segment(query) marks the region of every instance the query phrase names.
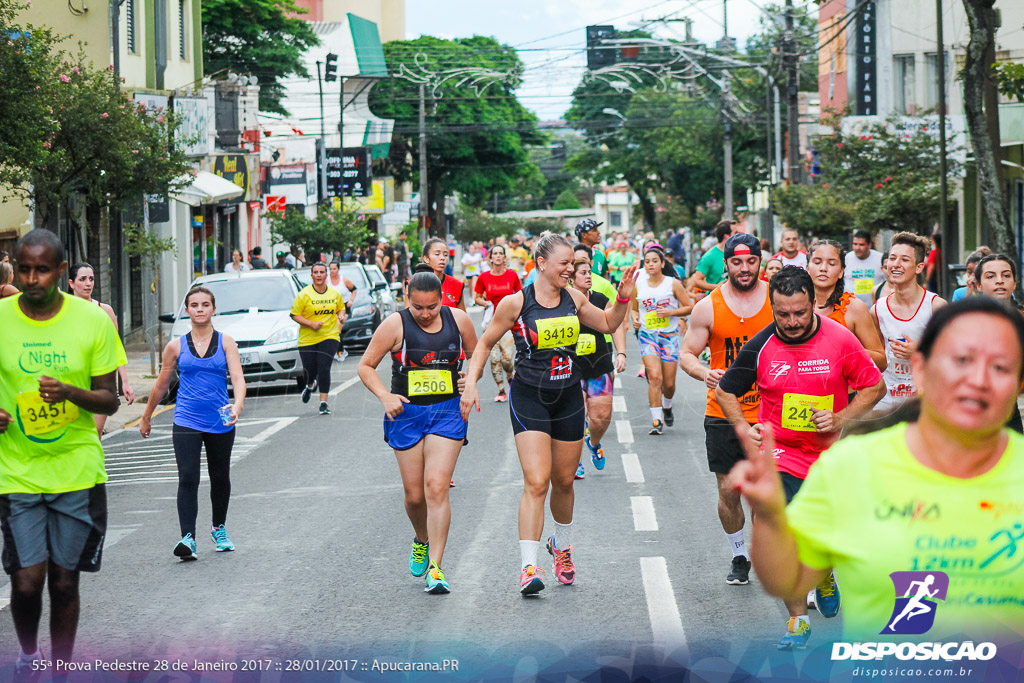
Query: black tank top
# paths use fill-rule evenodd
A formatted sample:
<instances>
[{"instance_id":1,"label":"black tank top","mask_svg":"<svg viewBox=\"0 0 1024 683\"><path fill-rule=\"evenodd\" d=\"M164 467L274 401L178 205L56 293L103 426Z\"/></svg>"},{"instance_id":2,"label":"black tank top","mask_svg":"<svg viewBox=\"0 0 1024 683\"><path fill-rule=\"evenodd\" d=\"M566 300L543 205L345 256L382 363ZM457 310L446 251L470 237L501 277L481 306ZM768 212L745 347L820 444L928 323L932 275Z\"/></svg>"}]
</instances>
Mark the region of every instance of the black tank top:
<instances>
[{"instance_id":1,"label":"black tank top","mask_svg":"<svg viewBox=\"0 0 1024 683\"><path fill-rule=\"evenodd\" d=\"M580 336L576 346L577 360L580 367L581 379L588 380L596 379L605 374L613 372L614 367L612 355L613 345L607 341L605 334L581 324L580 329ZM589 290L587 294L589 302L603 310L609 303L608 298L603 294Z\"/></svg>"},{"instance_id":2,"label":"black tank top","mask_svg":"<svg viewBox=\"0 0 1024 683\"><path fill-rule=\"evenodd\" d=\"M416 322L407 308L399 311L403 327L403 340L401 350L392 353L393 362L391 391L395 394L407 397L413 405L429 405L445 401L460 395L457 384L458 374L462 367L462 338L452 311L444 305L440 309L442 329L435 333L427 333Z\"/></svg>"},{"instance_id":3,"label":"black tank top","mask_svg":"<svg viewBox=\"0 0 1024 683\"><path fill-rule=\"evenodd\" d=\"M580 325L575 304L567 289L561 289L559 304L553 308L545 308L536 300L534 285L530 284L523 289L523 304L520 315L512 329L516 347L515 378L527 385L542 389L560 390L578 382L576 347L579 335Z\"/></svg>"}]
</instances>

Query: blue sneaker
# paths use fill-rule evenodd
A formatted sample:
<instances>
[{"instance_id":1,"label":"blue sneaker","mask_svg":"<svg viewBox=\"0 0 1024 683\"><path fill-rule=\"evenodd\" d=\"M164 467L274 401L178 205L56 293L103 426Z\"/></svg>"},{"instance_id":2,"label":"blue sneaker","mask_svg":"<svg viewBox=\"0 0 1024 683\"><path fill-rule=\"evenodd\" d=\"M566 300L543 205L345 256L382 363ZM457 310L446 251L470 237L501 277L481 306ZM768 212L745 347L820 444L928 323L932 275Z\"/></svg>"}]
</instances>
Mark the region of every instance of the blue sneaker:
<instances>
[{"instance_id":1,"label":"blue sneaker","mask_svg":"<svg viewBox=\"0 0 1024 683\"><path fill-rule=\"evenodd\" d=\"M787 626L787 634L781 638L777 646L779 650L805 649L811 633L811 628L808 622L799 620L797 617L790 617Z\"/></svg>"},{"instance_id":2,"label":"blue sneaker","mask_svg":"<svg viewBox=\"0 0 1024 683\"><path fill-rule=\"evenodd\" d=\"M425 592L432 594L445 594L450 593L450 588L445 579L444 574L436 562L431 561L429 571L427 572L425 581L426 583Z\"/></svg>"},{"instance_id":3,"label":"blue sneaker","mask_svg":"<svg viewBox=\"0 0 1024 683\"><path fill-rule=\"evenodd\" d=\"M411 574L416 577L421 577L428 571L428 552L429 544L421 543L414 537L409 562Z\"/></svg>"},{"instance_id":4,"label":"blue sneaker","mask_svg":"<svg viewBox=\"0 0 1024 683\"><path fill-rule=\"evenodd\" d=\"M591 443L589 435L585 438L585 443L587 447L591 452L592 456L592 462L597 470L603 470L606 463L603 450L600 444L595 448Z\"/></svg>"},{"instance_id":5,"label":"blue sneaker","mask_svg":"<svg viewBox=\"0 0 1024 683\"><path fill-rule=\"evenodd\" d=\"M582 462L580 462L574 476L575 479L583 479L585 476L584 466Z\"/></svg>"},{"instance_id":6,"label":"blue sneaker","mask_svg":"<svg viewBox=\"0 0 1024 683\"><path fill-rule=\"evenodd\" d=\"M230 540L226 531L225 525L221 525L211 529L211 535L216 545L216 551L219 552L235 551L235 547Z\"/></svg>"},{"instance_id":7,"label":"blue sneaker","mask_svg":"<svg viewBox=\"0 0 1024 683\"><path fill-rule=\"evenodd\" d=\"M826 576L818 585L815 589L815 596L814 601L816 610L825 618L833 618L839 614L841 603L841 598L840 591L832 570L830 570Z\"/></svg>"},{"instance_id":8,"label":"blue sneaker","mask_svg":"<svg viewBox=\"0 0 1024 683\"><path fill-rule=\"evenodd\" d=\"M196 543L191 533L188 533L177 543L173 550L174 555L185 561L190 561L198 559Z\"/></svg>"}]
</instances>

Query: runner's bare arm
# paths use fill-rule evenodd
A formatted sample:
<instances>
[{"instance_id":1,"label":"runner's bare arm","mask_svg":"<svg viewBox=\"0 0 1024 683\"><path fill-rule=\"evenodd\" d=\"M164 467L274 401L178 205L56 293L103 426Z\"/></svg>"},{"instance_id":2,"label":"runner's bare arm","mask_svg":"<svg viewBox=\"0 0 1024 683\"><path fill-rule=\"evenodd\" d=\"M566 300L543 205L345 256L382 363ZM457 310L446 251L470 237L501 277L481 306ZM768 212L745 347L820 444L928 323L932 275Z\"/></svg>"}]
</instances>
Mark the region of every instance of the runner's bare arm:
<instances>
[{"instance_id":1,"label":"runner's bare arm","mask_svg":"<svg viewBox=\"0 0 1024 683\"><path fill-rule=\"evenodd\" d=\"M690 286L702 289L710 292L721 285L712 285L707 282L705 274L698 270L690 277L689 284Z\"/></svg>"},{"instance_id":2,"label":"runner's bare arm","mask_svg":"<svg viewBox=\"0 0 1024 683\"><path fill-rule=\"evenodd\" d=\"M38 379L40 396L45 403L52 404L68 401L81 408L93 413L105 415L113 415L117 410L119 406L117 395L116 370L104 374L91 377L90 388L86 389L64 383L45 374Z\"/></svg>"},{"instance_id":3,"label":"runner's bare arm","mask_svg":"<svg viewBox=\"0 0 1024 683\"><path fill-rule=\"evenodd\" d=\"M246 395L246 385L237 344L233 338L227 335L223 335L223 346L228 367L228 371L234 396L232 404L232 419L229 425L233 425L243 412Z\"/></svg>"},{"instance_id":4,"label":"runner's bare arm","mask_svg":"<svg viewBox=\"0 0 1024 683\"><path fill-rule=\"evenodd\" d=\"M482 374L491 349L505 333L511 330L522 310L524 300L522 290L502 299L496 308L492 319L487 328L479 339L471 355L469 368L465 378L465 384L460 405L463 418L466 419L474 406L479 411L479 396L477 391L476 384Z\"/></svg>"},{"instance_id":5,"label":"runner's bare arm","mask_svg":"<svg viewBox=\"0 0 1024 683\"><path fill-rule=\"evenodd\" d=\"M665 309L658 312L659 317L669 317L674 316L683 317L689 314L692 310L694 305L686 289L681 282L673 279L672 284L673 295L679 303L679 307L675 309Z\"/></svg>"},{"instance_id":6,"label":"runner's bare arm","mask_svg":"<svg viewBox=\"0 0 1024 683\"><path fill-rule=\"evenodd\" d=\"M880 371L884 371L887 365L884 347L879 330L875 323L867 306L861 300L853 299L848 306L845 315L845 319L851 330L861 343Z\"/></svg>"},{"instance_id":7,"label":"runner's bare arm","mask_svg":"<svg viewBox=\"0 0 1024 683\"><path fill-rule=\"evenodd\" d=\"M635 277L638 265L634 263L624 270L622 279L617 288L615 305L609 310L600 309L589 302L582 293L574 289L567 290L573 298L578 312L578 317L583 324L600 332L611 333L621 325L630 304L624 302L633 298L635 291Z\"/></svg>"},{"instance_id":8,"label":"runner's bare arm","mask_svg":"<svg viewBox=\"0 0 1024 683\"><path fill-rule=\"evenodd\" d=\"M403 411L402 405L409 402L407 398L393 394L381 379L377 372L377 367L388 353L401 349L402 324L400 313L393 313L382 322L374 334L358 365L357 374L367 389L379 399L384 407L387 417L392 420Z\"/></svg>"},{"instance_id":9,"label":"runner's bare arm","mask_svg":"<svg viewBox=\"0 0 1024 683\"><path fill-rule=\"evenodd\" d=\"M161 370L151 391L139 425L140 432L143 437L148 437L150 432L150 420L159 403L167 394L172 378L177 370L177 361L180 351L181 336L169 342L163 350L161 362Z\"/></svg>"},{"instance_id":10,"label":"runner's bare arm","mask_svg":"<svg viewBox=\"0 0 1024 683\"><path fill-rule=\"evenodd\" d=\"M699 361L698 357L708 345L712 327L714 315L713 303L710 297L706 297L694 305L689 318L689 323L681 344L679 362L680 367L692 378L707 384L709 388L713 388L724 372L720 370L713 371L706 367Z\"/></svg>"},{"instance_id":11,"label":"runner's bare arm","mask_svg":"<svg viewBox=\"0 0 1024 683\"><path fill-rule=\"evenodd\" d=\"M833 432L841 430L848 424L871 410L874 406L886 393L886 386L884 380L880 379L875 385L858 391L853 400L843 409L834 414L829 411L817 411L811 418L819 432Z\"/></svg>"},{"instance_id":12,"label":"runner's bare arm","mask_svg":"<svg viewBox=\"0 0 1024 683\"><path fill-rule=\"evenodd\" d=\"M634 330L639 329L640 325L639 306L635 291L633 297L631 297L630 308L628 318L630 321Z\"/></svg>"}]
</instances>

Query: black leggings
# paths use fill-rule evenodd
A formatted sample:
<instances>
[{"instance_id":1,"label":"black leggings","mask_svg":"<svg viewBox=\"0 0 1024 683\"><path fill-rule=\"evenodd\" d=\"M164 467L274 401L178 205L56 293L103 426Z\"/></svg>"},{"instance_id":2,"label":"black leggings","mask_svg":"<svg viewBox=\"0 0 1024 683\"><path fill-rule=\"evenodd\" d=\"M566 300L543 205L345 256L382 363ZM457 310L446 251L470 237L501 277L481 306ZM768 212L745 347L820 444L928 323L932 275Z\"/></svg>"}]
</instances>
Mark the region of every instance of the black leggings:
<instances>
[{"instance_id":1,"label":"black leggings","mask_svg":"<svg viewBox=\"0 0 1024 683\"><path fill-rule=\"evenodd\" d=\"M319 392L324 393L330 391L332 364L341 344L338 340L328 339L312 345L299 347L300 358L305 374L306 386L310 386L315 378L317 382Z\"/></svg>"},{"instance_id":2,"label":"black leggings","mask_svg":"<svg viewBox=\"0 0 1024 683\"><path fill-rule=\"evenodd\" d=\"M205 444L207 464L211 487L212 525L216 527L225 524L231 490L230 475L230 462L235 433L234 428L224 433L207 433L174 424L172 434L172 439L178 470L177 508L181 533L183 537L190 532L195 539L198 510L198 491L200 480L201 450Z\"/></svg>"}]
</instances>

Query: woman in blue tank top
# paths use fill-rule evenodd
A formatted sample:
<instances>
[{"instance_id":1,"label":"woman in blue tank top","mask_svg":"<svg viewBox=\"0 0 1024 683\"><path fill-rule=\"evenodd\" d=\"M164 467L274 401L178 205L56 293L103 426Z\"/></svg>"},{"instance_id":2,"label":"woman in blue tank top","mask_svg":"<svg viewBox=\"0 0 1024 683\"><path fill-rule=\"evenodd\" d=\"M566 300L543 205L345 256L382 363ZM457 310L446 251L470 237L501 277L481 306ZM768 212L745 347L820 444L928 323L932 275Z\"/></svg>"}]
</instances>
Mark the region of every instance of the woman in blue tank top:
<instances>
[{"instance_id":1,"label":"woman in blue tank top","mask_svg":"<svg viewBox=\"0 0 1024 683\"><path fill-rule=\"evenodd\" d=\"M217 332L212 325L216 299L210 290L196 286L185 297L185 308L193 326L189 333L169 342L163 352L161 372L150 395L139 428L143 437L150 436L153 411L166 394L173 374L178 371L179 385L174 411L172 438L178 469L177 509L182 537L173 550L174 555L184 560L198 559L195 539L202 449L205 445L211 489L212 518L211 535L218 552L235 550L225 527L231 488L229 470L236 422L244 407L246 388L236 342L231 337ZM229 400L226 377L230 375L235 400L233 404Z\"/></svg>"},{"instance_id":2,"label":"woman in blue tank top","mask_svg":"<svg viewBox=\"0 0 1024 683\"><path fill-rule=\"evenodd\" d=\"M567 286L573 274L573 248L563 236L550 234L539 239L534 251L538 280L499 302L492 320L474 351L461 403L464 418L480 402L476 384L493 345L511 329L516 345L515 369L509 397L510 414L515 441L524 475L524 489L520 504L519 532L522 566L519 591L524 595L533 595L544 588L536 566L544 525L544 505L549 487L551 491L550 509L555 523L555 534L547 540L547 549L554 559L555 576L561 584L573 584L575 576L570 535L573 513L573 481L581 458L585 414L576 349L581 324L603 333L611 333L623 323L634 288L635 264L626 269L618 288L615 306L606 311L593 305L584 294Z\"/></svg>"},{"instance_id":3,"label":"woman in blue tank top","mask_svg":"<svg viewBox=\"0 0 1024 683\"><path fill-rule=\"evenodd\" d=\"M415 577L425 576L426 592L434 594L449 593L450 589L441 567L450 524L449 483L467 433L467 421L460 408L459 389L463 352L476 346L475 328L468 315L460 309L443 305L441 282L432 272L414 274L408 284L407 308L391 315L378 327L359 363L358 373L365 386L380 400L385 410L384 439L394 449L404 487L406 510L415 532L409 562L410 573ZM392 380L389 389L377 374L377 366L390 351L392 358Z\"/></svg>"}]
</instances>

